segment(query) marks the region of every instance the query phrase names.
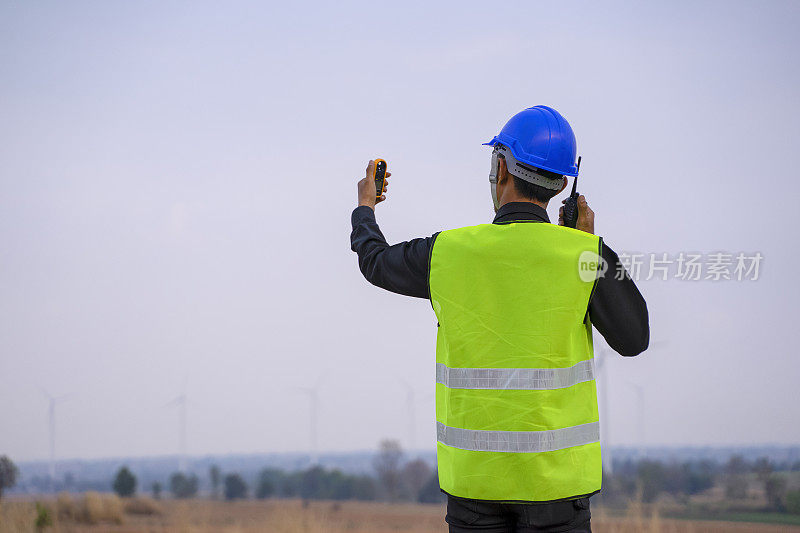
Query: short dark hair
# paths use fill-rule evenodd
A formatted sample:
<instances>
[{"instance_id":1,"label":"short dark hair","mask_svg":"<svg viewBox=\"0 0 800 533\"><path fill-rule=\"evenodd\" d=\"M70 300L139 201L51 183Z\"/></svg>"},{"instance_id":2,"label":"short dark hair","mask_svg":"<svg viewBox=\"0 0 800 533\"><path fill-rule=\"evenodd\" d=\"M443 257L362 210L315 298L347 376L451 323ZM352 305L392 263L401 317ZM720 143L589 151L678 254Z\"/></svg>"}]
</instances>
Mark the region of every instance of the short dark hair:
<instances>
[{"instance_id":1,"label":"short dark hair","mask_svg":"<svg viewBox=\"0 0 800 533\"><path fill-rule=\"evenodd\" d=\"M534 184L513 175L514 181L514 186L519 194L529 199L543 202L547 202L561 191L549 189Z\"/></svg>"},{"instance_id":2,"label":"short dark hair","mask_svg":"<svg viewBox=\"0 0 800 533\"><path fill-rule=\"evenodd\" d=\"M547 202L560 192L559 190L548 189L544 187L531 183L511 174L514 179L514 185L518 193L531 200L543 202ZM563 175L537 168L533 168L520 165L527 169L547 178L555 180L560 178L563 179Z\"/></svg>"}]
</instances>

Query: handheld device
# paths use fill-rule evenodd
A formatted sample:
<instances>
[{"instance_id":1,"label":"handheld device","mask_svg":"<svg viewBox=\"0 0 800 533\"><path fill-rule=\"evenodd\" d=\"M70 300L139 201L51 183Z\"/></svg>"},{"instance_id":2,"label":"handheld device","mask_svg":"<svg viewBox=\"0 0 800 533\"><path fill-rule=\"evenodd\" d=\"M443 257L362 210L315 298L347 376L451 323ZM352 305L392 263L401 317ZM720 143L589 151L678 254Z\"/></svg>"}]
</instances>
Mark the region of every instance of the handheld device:
<instances>
[{"instance_id":1,"label":"handheld device","mask_svg":"<svg viewBox=\"0 0 800 533\"><path fill-rule=\"evenodd\" d=\"M572 190L570 195L566 200L563 207L563 216L564 226L567 227L575 228L576 226L578 215L578 207L577 203L579 194L576 190L578 176L576 176L574 180ZM579 155L577 163L577 169L579 173L581 158Z\"/></svg>"},{"instance_id":2,"label":"handheld device","mask_svg":"<svg viewBox=\"0 0 800 533\"><path fill-rule=\"evenodd\" d=\"M374 178L376 189L376 198L380 198L382 196L385 183L387 164L385 160L381 159L376 159L374 169Z\"/></svg>"}]
</instances>

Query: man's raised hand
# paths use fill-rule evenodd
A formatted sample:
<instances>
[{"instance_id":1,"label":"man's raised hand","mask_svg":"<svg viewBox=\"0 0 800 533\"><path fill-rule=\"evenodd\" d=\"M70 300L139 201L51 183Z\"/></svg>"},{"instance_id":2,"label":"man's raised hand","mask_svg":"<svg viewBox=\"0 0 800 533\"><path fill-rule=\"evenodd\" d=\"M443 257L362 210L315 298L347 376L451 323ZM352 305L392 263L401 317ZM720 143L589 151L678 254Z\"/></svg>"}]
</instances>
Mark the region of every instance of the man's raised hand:
<instances>
[{"instance_id":1,"label":"man's raised hand","mask_svg":"<svg viewBox=\"0 0 800 533\"><path fill-rule=\"evenodd\" d=\"M375 160L370 160L366 169L366 176L358 182L358 206L367 206L374 210L376 203L380 203L386 199L386 195L384 194L377 198L374 178L375 166ZM386 179L384 179L384 185L383 192L386 193L388 186L388 177L391 176L391 172L386 172Z\"/></svg>"}]
</instances>

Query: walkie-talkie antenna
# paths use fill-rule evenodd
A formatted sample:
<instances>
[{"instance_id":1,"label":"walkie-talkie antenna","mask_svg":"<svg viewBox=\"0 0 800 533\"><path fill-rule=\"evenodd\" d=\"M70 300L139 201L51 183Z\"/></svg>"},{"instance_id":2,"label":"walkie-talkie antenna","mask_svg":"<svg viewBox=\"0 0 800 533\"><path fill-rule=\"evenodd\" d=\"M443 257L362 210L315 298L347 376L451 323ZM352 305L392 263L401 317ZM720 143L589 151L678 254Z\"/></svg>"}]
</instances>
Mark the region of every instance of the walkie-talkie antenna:
<instances>
[{"instance_id":1,"label":"walkie-talkie antenna","mask_svg":"<svg viewBox=\"0 0 800 533\"><path fill-rule=\"evenodd\" d=\"M573 182L573 186L572 188L571 195L575 195L576 193L576 188L578 176L577 175L579 172L581 161L581 156L578 157L577 165L576 174L575 178Z\"/></svg>"},{"instance_id":2,"label":"walkie-talkie antenna","mask_svg":"<svg viewBox=\"0 0 800 533\"><path fill-rule=\"evenodd\" d=\"M577 175L580 167L581 159L579 156L577 163L576 174L573 183L572 192L564 201L564 205L560 214L563 221L564 226L572 228L576 227L578 216L578 201L579 195L576 190L578 177Z\"/></svg>"}]
</instances>

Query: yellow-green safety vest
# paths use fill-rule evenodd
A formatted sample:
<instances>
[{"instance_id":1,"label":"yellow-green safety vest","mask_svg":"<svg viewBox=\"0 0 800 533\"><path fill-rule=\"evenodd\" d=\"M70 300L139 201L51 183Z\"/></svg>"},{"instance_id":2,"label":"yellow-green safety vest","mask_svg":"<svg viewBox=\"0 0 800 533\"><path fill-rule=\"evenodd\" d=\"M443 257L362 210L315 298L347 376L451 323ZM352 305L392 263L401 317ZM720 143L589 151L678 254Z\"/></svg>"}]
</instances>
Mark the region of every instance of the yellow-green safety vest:
<instances>
[{"instance_id":1,"label":"yellow-green safety vest","mask_svg":"<svg viewBox=\"0 0 800 533\"><path fill-rule=\"evenodd\" d=\"M586 309L596 281L601 238L584 232L547 223L520 222L505 224L487 224L444 231L436 237L432 250L429 282L431 301L439 323L436 356L436 401L438 474L441 488L453 496L487 500L544 502L585 496L600 491L602 475L598 409L594 371L591 326Z\"/></svg>"}]
</instances>

